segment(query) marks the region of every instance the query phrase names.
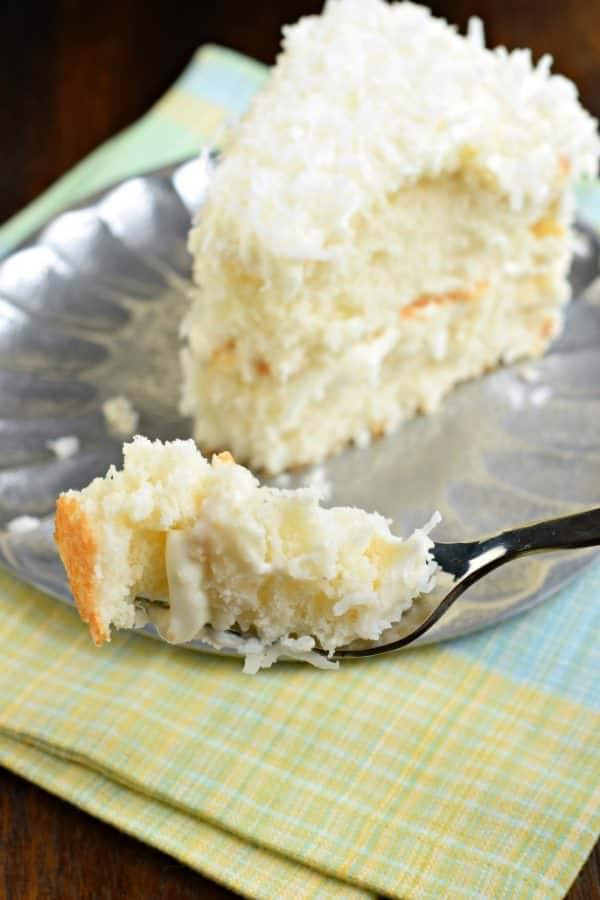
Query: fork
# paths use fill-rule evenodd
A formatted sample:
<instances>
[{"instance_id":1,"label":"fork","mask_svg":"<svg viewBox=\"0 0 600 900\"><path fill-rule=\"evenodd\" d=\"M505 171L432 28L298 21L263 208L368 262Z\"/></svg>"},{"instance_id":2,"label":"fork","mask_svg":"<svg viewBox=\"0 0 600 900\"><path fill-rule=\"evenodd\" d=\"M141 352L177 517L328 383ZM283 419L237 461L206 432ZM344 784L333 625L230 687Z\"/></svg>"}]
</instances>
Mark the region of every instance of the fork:
<instances>
[{"instance_id":1,"label":"fork","mask_svg":"<svg viewBox=\"0 0 600 900\"><path fill-rule=\"evenodd\" d=\"M481 540L453 543L435 542L431 552L442 571L452 578L450 589L425 619L407 634L386 644L378 644L372 647L352 649L351 647L337 649L333 655L333 659L350 658L362 658L395 651L412 643L432 628L467 589L496 568L523 556L542 552L600 546L600 507L559 518L541 521L520 526Z\"/></svg>"}]
</instances>

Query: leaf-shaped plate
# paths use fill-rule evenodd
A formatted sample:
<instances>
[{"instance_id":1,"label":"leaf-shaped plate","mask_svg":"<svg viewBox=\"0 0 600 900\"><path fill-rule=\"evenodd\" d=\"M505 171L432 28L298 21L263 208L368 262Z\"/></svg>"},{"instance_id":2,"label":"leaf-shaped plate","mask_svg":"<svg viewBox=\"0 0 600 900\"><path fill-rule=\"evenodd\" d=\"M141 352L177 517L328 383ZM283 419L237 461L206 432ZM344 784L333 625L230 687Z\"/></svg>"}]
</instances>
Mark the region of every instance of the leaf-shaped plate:
<instances>
[{"instance_id":1,"label":"leaf-shaped plate","mask_svg":"<svg viewBox=\"0 0 600 900\"><path fill-rule=\"evenodd\" d=\"M0 563L15 575L66 603L73 603L52 538L52 515L56 494L67 488L79 488L121 459L120 443L108 434L101 409L104 399L125 394L140 414L139 433L164 439L190 436L190 423L178 416L178 324L187 305L190 265L185 243L192 213L200 206L208 175L204 162L194 160L128 180L60 215L0 265ZM596 504L600 499L600 296L598 289L599 244L592 231L580 226L571 282L574 296L564 333L545 358L531 365L506 368L455 389L437 414L408 422L393 435L364 449L351 448L322 467L331 488L330 504L358 505L391 517L402 534L425 522L436 508L445 518L435 538L457 540L471 538L531 519L558 515ZM425 639L445 640L495 623L540 603L589 562L589 552L527 558L484 579ZM80 451L66 459L57 459L47 442L65 435L77 435ZM41 518L39 527L21 534L1 530L8 521L23 514ZM290 486L302 485L313 477L311 472L290 476ZM207 645L195 641L191 646L208 651Z\"/></svg>"}]
</instances>

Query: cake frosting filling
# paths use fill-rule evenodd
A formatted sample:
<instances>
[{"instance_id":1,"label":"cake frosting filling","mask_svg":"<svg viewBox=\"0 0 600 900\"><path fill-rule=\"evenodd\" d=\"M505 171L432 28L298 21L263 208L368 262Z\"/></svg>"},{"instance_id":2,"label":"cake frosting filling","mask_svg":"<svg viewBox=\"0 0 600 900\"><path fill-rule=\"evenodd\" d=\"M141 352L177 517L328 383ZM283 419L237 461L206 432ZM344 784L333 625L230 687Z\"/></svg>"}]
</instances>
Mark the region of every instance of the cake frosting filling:
<instances>
[{"instance_id":1,"label":"cake frosting filling","mask_svg":"<svg viewBox=\"0 0 600 900\"><path fill-rule=\"evenodd\" d=\"M57 506L56 539L81 613L98 643L110 638L111 627L133 627L150 618L167 640L180 644L200 637L218 647L229 646L253 658L255 664L269 664L282 654L327 664L314 648L330 653L356 639L377 640L386 628L398 621L416 597L433 589L437 567L431 555L432 542L428 534L439 516L404 540L393 533L385 517L356 508L323 508L314 489L283 490L260 485L255 477L226 453L209 463L189 440L161 444L139 437L125 446L123 470L111 469L105 479L95 479L86 489L62 494Z\"/></svg>"}]
</instances>

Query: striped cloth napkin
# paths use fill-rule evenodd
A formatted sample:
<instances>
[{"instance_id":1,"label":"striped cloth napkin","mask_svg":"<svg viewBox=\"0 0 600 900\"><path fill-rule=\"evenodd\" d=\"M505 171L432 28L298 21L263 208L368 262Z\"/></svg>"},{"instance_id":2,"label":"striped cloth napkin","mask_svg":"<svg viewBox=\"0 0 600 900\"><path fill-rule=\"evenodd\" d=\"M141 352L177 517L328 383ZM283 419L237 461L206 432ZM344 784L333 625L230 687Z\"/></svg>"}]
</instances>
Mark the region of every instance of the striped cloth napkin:
<instances>
[{"instance_id":1,"label":"striped cloth napkin","mask_svg":"<svg viewBox=\"0 0 600 900\"><path fill-rule=\"evenodd\" d=\"M322 673L306 666L282 664L253 678L242 675L239 661L208 657L123 633L97 651L73 611L0 573L0 763L249 897L360 898L380 893L403 898L560 898L565 894L600 832L600 566L595 565L564 591L525 616L478 635L396 656L342 666L338 673ZM116 179L195 153L227 117L241 112L266 73L262 66L220 48L204 47L173 88L144 119L93 154L0 231L0 246L6 251L59 209ZM589 215L600 216L600 190L592 185L580 199Z\"/></svg>"}]
</instances>

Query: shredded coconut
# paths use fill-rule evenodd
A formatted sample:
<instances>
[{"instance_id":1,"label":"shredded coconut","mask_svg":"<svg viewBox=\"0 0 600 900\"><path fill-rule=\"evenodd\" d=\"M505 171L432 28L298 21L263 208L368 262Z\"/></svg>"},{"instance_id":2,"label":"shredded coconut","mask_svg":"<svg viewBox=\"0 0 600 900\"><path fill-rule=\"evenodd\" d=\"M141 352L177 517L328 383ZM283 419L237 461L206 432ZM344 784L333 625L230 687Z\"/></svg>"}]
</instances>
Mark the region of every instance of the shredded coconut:
<instances>
[{"instance_id":1,"label":"shredded coconut","mask_svg":"<svg viewBox=\"0 0 600 900\"><path fill-rule=\"evenodd\" d=\"M50 440L46 441L47 448L51 450L57 458L61 460L66 459L76 454L80 448L80 442L78 437L73 435L69 435L60 437L54 440Z\"/></svg>"},{"instance_id":2,"label":"shredded coconut","mask_svg":"<svg viewBox=\"0 0 600 900\"><path fill-rule=\"evenodd\" d=\"M534 66L530 50L485 49L481 22L472 20L466 37L422 6L406 2L389 4L380 0L335 0L327 3L321 16L309 16L284 29L283 51L266 87L256 97L249 116L234 133L210 188L209 201L201 215L206 224L204 241L211 241L210 208L212 196L228 207L232 221L239 222L240 249L249 251L255 238L273 253L296 258L327 259L337 252L355 212L371 204L374 198L427 178L461 171L482 182L494 185L516 211L529 204L542 209L548 202L552 188L566 165L574 176L595 173L599 146L595 122L579 105L575 85L563 76L550 74L552 59L546 55Z\"/></svg>"},{"instance_id":3,"label":"shredded coconut","mask_svg":"<svg viewBox=\"0 0 600 900\"><path fill-rule=\"evenodd\" d=\"M102 406L102 411L109 430L115 437L124 438L130 437L135 431L138 425L139 419L139 415L127 397L123 396L116 396L106 400Z\"/></svg>"},{"instance_id":4,"label":"shredded coconut","mask_svg":"<svg viewBox=\"0 0 600 900\"><path fill-rule=\"evenodd\" d=\"M239 655L244 657L243 673L252 675L256 674L259 670L272 667L277 661L285 659L308 663L314 667L326 670L335 670L339 669L339 663L316 651L314 638L307 636L303 636L299 638L283 638L272 643L266 643L255 638L247 638L228 632L221 632L210 629L205 629L198 637L216 649L234 649Z\"/></svg>"}]
</instances>

